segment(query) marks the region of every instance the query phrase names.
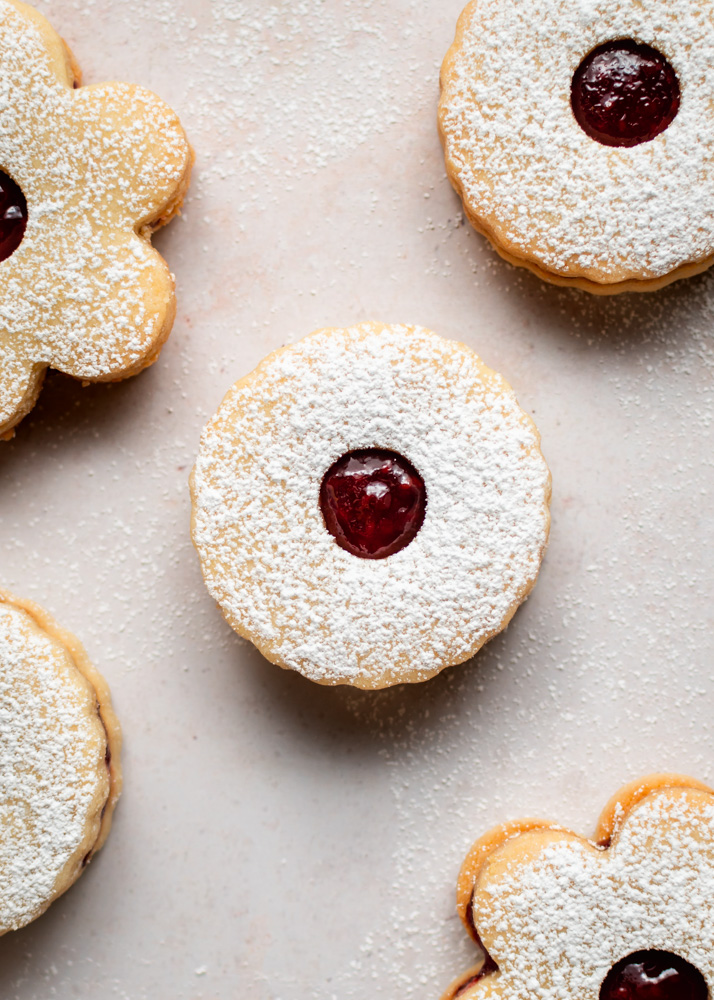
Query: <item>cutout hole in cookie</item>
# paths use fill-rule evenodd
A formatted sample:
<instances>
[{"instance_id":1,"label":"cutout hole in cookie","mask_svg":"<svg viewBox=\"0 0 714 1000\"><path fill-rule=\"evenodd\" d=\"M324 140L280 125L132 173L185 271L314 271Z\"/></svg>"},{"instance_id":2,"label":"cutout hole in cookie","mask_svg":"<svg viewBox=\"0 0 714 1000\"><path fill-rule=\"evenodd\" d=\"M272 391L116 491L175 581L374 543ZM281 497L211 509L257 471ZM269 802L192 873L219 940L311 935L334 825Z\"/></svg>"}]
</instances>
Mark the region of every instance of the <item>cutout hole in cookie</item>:
<instances>
[{"instance_id":1,"label":"cutout hole in cookie","mask_svg":"<svg viewBox=\"0 0 714 1000\"><path fill-rule=\"evenodd\" d=\"M647 950L634 953L621 960L609 972L600 989L600 1000L707 1000L709 993L705 979L699 970L681 957L669 952L654 950Z\"/></svg>"},{"instance_id":2,"label":"cutout hole in cookie","mask_svg":"<svg viewBox=\"0 0 714 1000\"><path fill-rule=\"evenodd\" d=\"M19 185L7 174L0 170L0 261L7 259L16 251L24 237L28 216L26 199Z\"/></svg>"},{"instance_id":3,"label":"cutout hole in cookie","mask_svg":"<svg viewBox=\"0 0 714 1000\"><path fill-rule=\"evenodd\" d=\"M578 125L594 140L607 146L630 147L651 141L668 128L677 116L681 101L680 85L674 69L667 59L657 49L630 39L619 39L602 44L589 53L574 74L571 89L571 106Z\"/></svg>"},{"instance_id":4,"label":"cutout hole in cookie","mask_svg":"<svg viewBox=\"0 0 714 1000\"><path fill-rule=\"evenodd\" d=\"M342 456L326 472L320 488L320 506L327 529L341 547L352 554L364 559L381 559L395 554L410 544L419 532L425 518L427 495L423 478L410 462L398 453L383 449L373 448L353 451Z\"/></svg>"}]
</instances>

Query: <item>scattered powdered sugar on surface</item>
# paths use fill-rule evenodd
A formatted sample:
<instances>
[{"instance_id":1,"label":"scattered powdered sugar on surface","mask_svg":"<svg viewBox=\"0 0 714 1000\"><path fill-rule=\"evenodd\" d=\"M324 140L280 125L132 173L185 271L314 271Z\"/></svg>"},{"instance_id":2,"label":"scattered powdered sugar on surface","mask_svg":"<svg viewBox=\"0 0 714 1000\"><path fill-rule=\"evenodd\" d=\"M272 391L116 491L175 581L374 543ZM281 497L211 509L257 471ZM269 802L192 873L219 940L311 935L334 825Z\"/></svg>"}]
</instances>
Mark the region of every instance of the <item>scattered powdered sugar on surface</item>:
<instances>
[{"instance_id":1,"label":"scattered powdered sugar on surface","mask_svg":"<svg viewBox=\"0 0 714 1000\"><path fill-rule=\"evenodd\" d=\"M67 676L75 668L67 663L67 653L33 624L26 612L0 604L0 929L4 931L21 927L36 916L52 896L58 878L87 835L87 820L97 803L99 770L105 751L100 724L86 715L95 703L92 694Z\"/></svg>"},{"instance_id":2,"label":"scattered powdered sugar on surface","mask_svg":"<svg viewBox=\"0 0 714 1000\"><path fill-rule=\"evenodd\" d=\"M474 907L475 924L490 954L499 966L500 974L489 982L500 997L536 996L546 1000L597 1000L603 980L613 965L634 952L651 949L676 953L699 969L711 990L714 985L714 931L710 910L714 895L714 803L695 793L691 804L685 792L652 794L626 820L611 847L601 850L573 836L553 841L524 856L517 855L518 839L512 842L507 863L485 869L477 885ZM479 996L486 981L468 995Z\"/></svg>"},{"instance_id":3,"label":"scattered powdered sugar on surface","mask_svg":"<svg viewBox=\"0 0 714 1000\"><path fill-rule=\"evenodd\" d=\"M525 4L518 0L478 0L472 8L444 95L442 124L447 136L447 153L471 211L495 230L496 236L516 253L561 273L596 269L602 275L616 271L618 278L659 278L684 263L703 260L714 253L714 154L709 137L714 126L714 83L710 59L714 30L708 6L692 0L674 4L666 0L616 4L602 0L539 0ZM674 123L653 141L630 148L607 147L589 138L576 122L570 106L572 76L584 57L599 43L627 36L657 47L673 65L680 82L682 103Z\"/></svg>"},{"instance_id":4,"label":"scattered powdered sugar on surface","mask_svg":"<svg viewBox=\"0 0 714 1000\"><path fill-rule=\"evenodd\" d=\"M120 83L72 90L57 80L52 59L37 26L5 0L0 5L0 167L14 178L27 198L28 220L23 241L13 255L0 263L0 426L11 421L36 375L36 365L50 365L87 379L115 378L140 366L154 350L171 296L171 281L155 251L134 230L139 223L153 217L167 203L184 176L188 154L185 138L172 112L149 92Z\"/></svg>"},{"instance_id":5,"label":"scattered powdered sugar on surface","mask_svg":"<svg viewBox=\"0 0 714 1000\"><path fill-rule=\"evenodd\" d=\"M264 207L275 198L272 182L287 186L306 173L312 174L347 156L367 141L387 134L394 125L414 116L426 102L433 108L437 67L418 52L394 72L390 59L401 47L417 43L422 33L419 21L420 4L413 0L343 0L338 4L315 0L297 0L293 3L216 0L210 4L188 2L181 13L175 3L162 0L151 5L129 2L127 24L160 23L192 81L185 108L209 141L201 145L203 182L230 177L241 183L241 208ZM221 143L210 143L210 134L220 134ZM398 25L398 42L391 30Z\"/></svg>"},{"instance_id":6,"label":"scattered powdered sugar on surface","mask_svg":"<svg viewBox=\"0 0 714 1000\"><path fill-rule=\"evenodd\" d=\"M535 579L548 531L549 472L538 449L538 434L499 375L484 371L473 353L424 330L371 325L313 335L273 357L230 393L204 434L194 475L195 537L209 588L240 631L282 662L311 678L333 683L366 678L424 676L467 657L505 622ZM428 495L425 521L413 543L386 560L359 559L338 546L326 529L318 501L324 472L345 453L374 446L403 454L422 474Z\"/></svg>"}]
</instances>

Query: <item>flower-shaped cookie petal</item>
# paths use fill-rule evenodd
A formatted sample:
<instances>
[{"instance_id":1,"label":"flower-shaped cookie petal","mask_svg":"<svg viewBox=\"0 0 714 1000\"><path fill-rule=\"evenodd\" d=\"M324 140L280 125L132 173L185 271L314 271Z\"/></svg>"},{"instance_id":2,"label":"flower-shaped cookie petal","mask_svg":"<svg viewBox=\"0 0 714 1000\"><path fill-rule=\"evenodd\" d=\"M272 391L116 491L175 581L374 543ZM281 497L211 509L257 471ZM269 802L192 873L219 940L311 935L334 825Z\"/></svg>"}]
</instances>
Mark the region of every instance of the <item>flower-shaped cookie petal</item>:
<instances>
[{"instance_id":1,"label":"flower-shaped cookie petal","mask_svg":"<svg viewBox=\"0 0 714 1000\"><path fill-rule=\"evenodd\" d=\"M474 845L462 869L458 892L459 910L468 930L484 950L483 963L453 983L443 1000L496 1000L599 1000L601 987L611 969L628 957L644 951L666 953L690 964L704 980L711 996L714 989L714 793L691 779L659 775L623 788L605 810L593 842L550 824L528 821L498 828Z\"/></svg>"},{"instance_id":2,"label":"flower-shaped cookie petal","mask_svg":"<svg viewBox=\"0 0 714 1000\"><path fill-rule=\"evenodd\" d=\"M18 184L26 198L28 219L24 237L15 252L0 263L0 436L7 434L32 407L48 365L85 381L113 381L133 375L154 361L171 328L175 312L173 279L162 257L150 246L150 234L178 211L187 188L193 156L176 115L153 94L134 85L111 83L74 89L78 71L61 39L38 13L17 0L0 0L0 168Z\"/></svg>"}]
</instances>

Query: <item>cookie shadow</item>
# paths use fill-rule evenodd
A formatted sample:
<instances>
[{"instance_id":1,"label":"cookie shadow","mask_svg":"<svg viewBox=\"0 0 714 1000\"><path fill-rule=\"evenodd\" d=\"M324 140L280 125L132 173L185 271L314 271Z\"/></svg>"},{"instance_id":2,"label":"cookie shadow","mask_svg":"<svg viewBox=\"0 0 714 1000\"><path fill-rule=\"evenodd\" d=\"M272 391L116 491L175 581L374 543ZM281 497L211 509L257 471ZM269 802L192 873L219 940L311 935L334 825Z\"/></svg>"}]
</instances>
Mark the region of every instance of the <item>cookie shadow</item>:
<instances>
[{"instance_id":1,"label":"cookie shadow","mask_svg":"<svg viewBox=\"0 0 714 1000\"><path fill-rule=\"evenodd\" d=\"M467 290L473 287L473 274L481 281L485 278L494 295L503 303L513 300L515 313L519 316L530 315L542 335L561 341L581 341L584 350L599 347L610 352L627 352L647 346L654 353L666 353L675 343L680 351L698 334L714 327L713 291L714 287L714 267L692 277L678 280L659 290L647 292L627 292L614 295L597 295L579 289L553 285L538 277L525 267L516 266L504 260L484 237L465 222L453 230L462 252L449 255L459 269L460 286ZM441 223L448 231L450 220L462 214L459 196L453 190ZM474 304L480 294L474 290Z\"/></svg>"},{"instance_id":2,"label":"cookie shadow","mask_svg":"<svg viewBox=\"0 0 714 1000\"><path fill-rule=\"evenodd\" d=\"M79 880L80 887L72 886L38 918L23 928L8 933L0 938L0 963L4 985L3 996L15 995L14 990L21 992L23 983L34 980L44 973L56 975L58 969L79 961L92 952L91 937L101 932L102 924L101 910L103 905L99 883L101 878L90 887L93 872L99 877L98 867L102 863L100 854ZM88 933L77 936L77 922L86 906L90 915Z\"/></svg>"},{"instance_id":3,"label":"cookie shadow","mask_svg":"<svg viewBox=\"0 0 714 1000\"><path fill-rule=\"evenodd\" d=\"M600 296L573 288L564 288L547 284L528 271L521 275L511 275L509 292L522 297L530 308L538 314L546 335L572 340L574 336L585 341L588 346L598 346L618 353L644 347L655 353L669 351L674 341L680 349L702 329L702 323L711 320L711 304L714 276L711 271L686 279L681 279L657 291L637 293L629 292L608 296ZM504 263L505 268L515 269Z\"/></svg>"},{"instance_id":4,"label":"cookie shadow","mask_svg":"<svg viewBox=\"0 0 714 1000\"><path fill-rule=\"evenodd\" d=\"M0 483L7 483L17 463L23 462L27 451L56 450L58 443L97 438L119 440L133 432L143 402L152 395L152 387L160 373L150 368L136 377L115 383L93 383L85 386L77 380L49 369L37 403L31 412L18 426L14 437L9 441L0 443Z\"/></svg>"},{"instance_id":5,"label":"cookie shadow","mask_svg":"<svg viewBox=\"0 0 714 1000\"><path fill-rule=\"evenodd\" d=\"M314 748L326 753L349 754L366 751L379 752L384 749L407 752L417 743L421 749L442 738L445 725L456 729L466 717L473 723L473 709L479 699L489 701L491 687L497 683L498 663L504 647L505 633L500 633L469 661L445 669L439 675L425 682L399 685L376 691L364 691L345 685L330 687L317 684L293 671L280 668L269 662L254 648L244 644L240 669L248 672L250 687L260 691L260 700L270 707L271 723L280 730L292 732L293 738L310 741Z\"/></svg>"}]
</instances>

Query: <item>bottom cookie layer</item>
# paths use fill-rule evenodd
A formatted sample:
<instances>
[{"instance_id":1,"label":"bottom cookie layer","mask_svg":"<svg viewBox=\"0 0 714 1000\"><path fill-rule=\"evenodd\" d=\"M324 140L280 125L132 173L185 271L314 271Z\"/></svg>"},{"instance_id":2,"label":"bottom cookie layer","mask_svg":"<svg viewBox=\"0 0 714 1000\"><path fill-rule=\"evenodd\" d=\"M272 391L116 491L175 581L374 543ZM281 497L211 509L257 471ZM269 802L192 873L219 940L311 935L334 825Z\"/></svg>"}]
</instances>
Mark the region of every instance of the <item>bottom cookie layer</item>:
<instances>
[{"instance_id":1,"label":"bottom cookie layer","mask_svg":"<svg viewBox=\"0 0 714 1000\"><path fill-rule=\"evenodd\" d=\"M678 280L693 277L709 269L714 263L714 254L699 262L684 264L659 278L641 279L634 278L608 283L600 283L583 276L569 276L556 273L533 260L523 257L504 247L493 232L479 218L469 211L459 186L450 176L453 185L462 201L462 208L472 227L489 241L494 250L507 262L514 266L527 269L542 280L560 287L572 287L581 289L595 295L604 296L616 295L625 292L649 292L656 291Z\"/></svg>"}]
</instances>

